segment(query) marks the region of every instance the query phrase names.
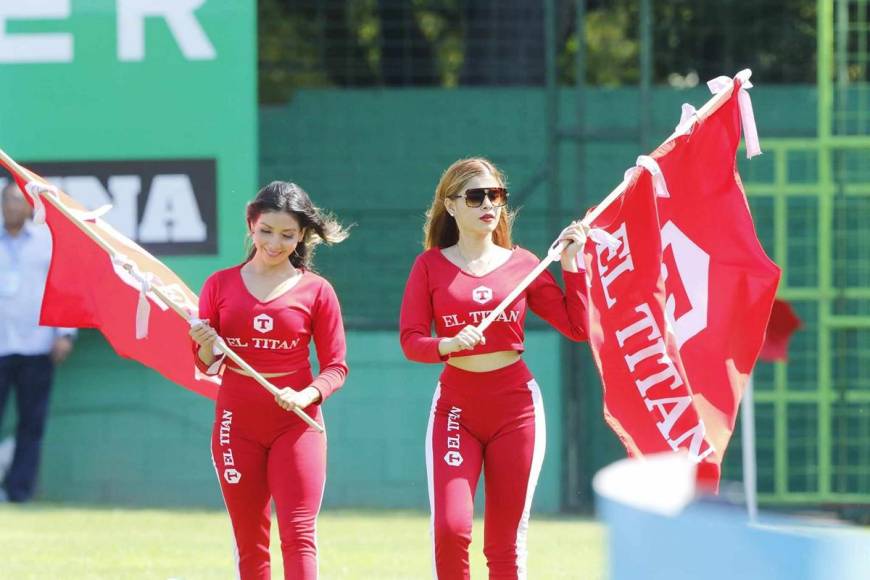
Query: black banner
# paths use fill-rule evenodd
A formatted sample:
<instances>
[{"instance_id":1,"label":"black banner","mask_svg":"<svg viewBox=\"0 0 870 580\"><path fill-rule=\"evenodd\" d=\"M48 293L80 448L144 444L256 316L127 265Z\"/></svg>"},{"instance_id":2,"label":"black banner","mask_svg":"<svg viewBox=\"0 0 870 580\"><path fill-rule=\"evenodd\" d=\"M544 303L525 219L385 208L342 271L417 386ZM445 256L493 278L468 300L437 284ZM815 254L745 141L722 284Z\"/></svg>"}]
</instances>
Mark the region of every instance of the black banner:
<instances>
[{"instance_id":1,"label":"black banner","mask_svg":"<svg viewBox=\"0 0 870 580\"><path fill-rule=\"evenodd\" d=\"M94 209L110 203L113 207L103 218L121 233L156 255L217 254L217 218L216 159L175 159L170 160L113 161L25 162L21 164L45 178L89 209Z\"/></svg>"}]
</instances>

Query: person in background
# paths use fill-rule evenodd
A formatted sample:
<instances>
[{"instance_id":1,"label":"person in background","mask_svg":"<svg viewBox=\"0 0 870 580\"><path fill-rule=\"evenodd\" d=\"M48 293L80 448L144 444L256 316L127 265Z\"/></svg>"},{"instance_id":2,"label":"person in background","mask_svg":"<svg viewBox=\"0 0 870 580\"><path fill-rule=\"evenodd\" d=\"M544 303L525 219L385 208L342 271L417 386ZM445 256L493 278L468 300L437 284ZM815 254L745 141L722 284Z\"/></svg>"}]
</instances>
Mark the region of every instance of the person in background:
<instances>
[{"instance_id":1,"label":"person in background","mask_svg":"<svg viewBox=\"0 0 870 580\"><path fill-rule=\"evenodd\" d=\"M0 422L11 393L14 389L17 414L14 452L0 489L0 501L25 502L34 497L55 367L67 358L73 349L74 329L56 328L40 326L39 320L45 284L51 258L52 238L47 226L31 222L32 209L13 181L1 189L3 225L0 229Z\"/></svg>"}]
</instances>

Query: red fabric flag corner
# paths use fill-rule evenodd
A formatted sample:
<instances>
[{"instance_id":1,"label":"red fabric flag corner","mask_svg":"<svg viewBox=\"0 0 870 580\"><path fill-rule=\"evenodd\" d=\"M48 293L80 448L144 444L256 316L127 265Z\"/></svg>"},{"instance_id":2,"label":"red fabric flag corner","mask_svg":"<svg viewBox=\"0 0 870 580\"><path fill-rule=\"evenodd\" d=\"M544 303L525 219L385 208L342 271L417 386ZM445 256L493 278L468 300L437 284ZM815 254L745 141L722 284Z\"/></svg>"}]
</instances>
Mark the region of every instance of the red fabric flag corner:
<instances>
[{"instance_id":1,"label":"red fabric flag corner","mask_svg":"<svg viewBox=\"0 0 870 580\"><path fill-rule=\"evenodd\" d=\"M760 359L769 362L786 361L788 357L788 349L790 338L803 324L794 311L790 303L784 300L776 299L773 306L764 343L759 356Z\"/></svg>"}]
</instances>

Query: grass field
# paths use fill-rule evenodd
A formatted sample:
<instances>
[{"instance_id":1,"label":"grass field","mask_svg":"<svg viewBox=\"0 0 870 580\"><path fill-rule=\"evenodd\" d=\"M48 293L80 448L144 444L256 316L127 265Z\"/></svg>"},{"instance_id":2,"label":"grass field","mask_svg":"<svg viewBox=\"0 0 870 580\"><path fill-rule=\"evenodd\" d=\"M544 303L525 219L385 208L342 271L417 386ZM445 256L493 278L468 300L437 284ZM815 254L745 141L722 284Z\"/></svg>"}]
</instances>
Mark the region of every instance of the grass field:
<instances>
[{"instance_id":1,"label":"grass field","mask_svg":"<svg viewBox=\"0 0 870 580\"><path fill-rule=\"evenodd\" d=\"M234 578L229 523L224 511L147 510L63 507L44 505L14 506L0 505L0 579L177 579ZM339 579L387 580L431 578L431 568L427 514L404 512L329 511L322 514L318 522L321 576L324 580ZM596 522L584 519L532 517L529 534L529 578L546 580L564 578L592 580L604 578L605 552L604 529ZM472 577L484 580L487 576L482 552L482 522L476 520L472 545ZM273 521L272 556L274 578L283 578L276 527Z\"/></svg>"}]
</instances>

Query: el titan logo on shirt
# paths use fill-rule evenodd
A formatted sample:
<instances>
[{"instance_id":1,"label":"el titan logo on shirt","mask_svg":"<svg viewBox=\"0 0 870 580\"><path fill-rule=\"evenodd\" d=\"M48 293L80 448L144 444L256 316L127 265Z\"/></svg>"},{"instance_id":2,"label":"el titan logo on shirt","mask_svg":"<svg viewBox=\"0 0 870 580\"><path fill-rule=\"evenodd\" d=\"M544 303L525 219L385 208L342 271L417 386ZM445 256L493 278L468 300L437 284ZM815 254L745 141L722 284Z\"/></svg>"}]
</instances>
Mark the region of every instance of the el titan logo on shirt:
<instances>
[{"instance_id":1,"label":"el titan logo on shirt","mask_svg":"<svg viewBox=\"0 0 870 580\"><path fill-rule=\"evenodd\" d=\"M472 299L476 302L480 304L484 304L488 302L493 298L492 289L488 287L484 286L478 286L472 290Z\"/></svg>"},{"instance_id":2,"label":"el titan logo on shirt","mask_svg":"<svg viewBox=\"0 0 870 580\"><path fill-rule=\"evenodd\" d=\"M253 319L254 329L264 334L270 332L274 327L274 323L273 318L266 314L260 314Z\"/></svg>"}]
</instances>

